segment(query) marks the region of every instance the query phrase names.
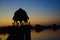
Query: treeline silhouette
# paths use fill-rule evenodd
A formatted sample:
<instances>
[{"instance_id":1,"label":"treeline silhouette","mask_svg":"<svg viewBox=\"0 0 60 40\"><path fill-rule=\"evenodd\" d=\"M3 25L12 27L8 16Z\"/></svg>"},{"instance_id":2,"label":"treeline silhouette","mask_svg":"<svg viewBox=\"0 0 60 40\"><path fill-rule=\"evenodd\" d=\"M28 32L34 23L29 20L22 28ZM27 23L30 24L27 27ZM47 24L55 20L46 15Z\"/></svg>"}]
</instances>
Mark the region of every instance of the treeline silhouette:
<instances>
[{"instance_id":1,"label":"treeline silhouette","mask_svg":"<svg viewBox=\"0 0 60 40\"><path fill-rule=\"evenodd\" d=\"M35 30L35 32L40 32L46 30L51 30L55 31L59 29L60 29L60 25L53 24L48 26L42 25L37 24L37 26L36 24L33 30Z\"/></svg>"},{"instance_id":2,"label":"treeline silhouette","mask_svg":"<svg viewBox=\"0 0 60 40\"><path fill-rule=\"evenodd\" d=\"M55 31L59 29L60 29L60 25L53 24L53 25L46 26L37 24L37 25L34 26L30 25L30 29L33 31L34 30L36 32L40 32L46 30L51 30ZM4 34L9 33L7 34L11 33L16 30L20 28L21 27L13 26L6 26L8 27L3 26L5 27L0 27L0 34ZM28 25L28 27L27 30L29 27ZM23 30L22 29L22 31L23 31Z\"/></svg>"}]
</instances>

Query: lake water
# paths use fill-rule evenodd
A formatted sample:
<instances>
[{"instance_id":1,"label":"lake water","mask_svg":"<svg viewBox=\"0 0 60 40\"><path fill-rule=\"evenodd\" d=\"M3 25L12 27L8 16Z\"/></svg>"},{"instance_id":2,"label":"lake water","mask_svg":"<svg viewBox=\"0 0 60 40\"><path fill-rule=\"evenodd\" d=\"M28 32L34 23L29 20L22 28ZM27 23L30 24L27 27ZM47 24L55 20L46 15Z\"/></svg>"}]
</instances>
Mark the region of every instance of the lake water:
<instances>
[{"instance_id":1,"label":"lake water","mask_svg":"<svg viewBox=\"0 0 60 40\"><path fill-rule=\"evenodd\" d=\"M32 31L31 34L31 40L60 40L60 30L55 31L49 30L45 30L41 32L36 33L38 32ZM7 33L6 35L0 34L0 40L6 40L9 35Z\"/></svg>"}]
</instances>

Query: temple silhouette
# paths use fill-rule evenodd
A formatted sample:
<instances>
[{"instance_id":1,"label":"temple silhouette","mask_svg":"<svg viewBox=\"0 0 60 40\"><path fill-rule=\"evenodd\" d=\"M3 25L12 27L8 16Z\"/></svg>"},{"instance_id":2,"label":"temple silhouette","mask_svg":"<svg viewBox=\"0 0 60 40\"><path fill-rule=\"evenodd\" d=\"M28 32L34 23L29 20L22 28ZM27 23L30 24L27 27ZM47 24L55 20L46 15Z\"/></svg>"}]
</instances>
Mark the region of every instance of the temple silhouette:
<instances>
[{"instance_id":1,"label":"temple silhouette","mask_svg":"<svg viewBox=\"0 0 60 40\"><path fill-rule=\"evenodd\" d=\"M14 25L16 22L16 25L19 24L18 21L20 22L21 25L25 23L25 25L28 23L29 18L26 11L21 8L19 8L14 14L13 18L14 22ZM22 22L23 20L24 22L24 23Z\"/></svg>"},{"instance_id":2,"label":"temple silhouette","mask_svg":"<svg viewBox=\"0 0 60 40\"><path fill-rule=\"evenodd\" d=\"M7 39L5 40L31 40L31 33L30 22L28 22L29 18L26 11L21 8L19 8L14 14L13 18L11 18L15 21L11 24L13 24L13 26L8 26L7 28L5 27L0 29L0 33L4 34L8 33L9 35ZM19 22L18 23L18 21L19 21Z\"/></svg>"},{"instance_id":3,"label":"temple silhouette","mask_svg":"<svg viewBox=\"0 0 60 40\"><path fill-rule=\"evenodd\" d=\"M29 18L26 11L21 8L19 8L14 14L13 18L14 22L13 23L13 27L17 27L15 29L16 30L9 30L12 31L8 34L10 34L8 38L6 39L9 40L31 40L31 38L30 31L31 33L30 27L30 23L28 23L28 20ZM18 21L19 21L19 22L18 23ZM22 22L23 21L25 22ZM13 29L14 29L14 28L13 28Z\"/></svg>"},{"instance_id":4,"label":"temple silhouette","mask_svg":"<svg viewBox=\"0 0 60 40\"><path fill-rule=\"evenodd\" d=\"M12 26L2 27L0 27L0 34L4 34L8 33L9 35L7 39L5 40L31 40L31 30L34 30L36 32L40 32L44 30L51 30L55 31L59 29L60 29L60 25L52 24L54 25L44 26L46 25L41 25L37 24L34 26L31 25L29 21L28 23L29 18L26 11L21 8L19 8L19 9L15 11L13 18L11 18L15 21L11 24L14 24Z\"/></svg>"}]
</instances>

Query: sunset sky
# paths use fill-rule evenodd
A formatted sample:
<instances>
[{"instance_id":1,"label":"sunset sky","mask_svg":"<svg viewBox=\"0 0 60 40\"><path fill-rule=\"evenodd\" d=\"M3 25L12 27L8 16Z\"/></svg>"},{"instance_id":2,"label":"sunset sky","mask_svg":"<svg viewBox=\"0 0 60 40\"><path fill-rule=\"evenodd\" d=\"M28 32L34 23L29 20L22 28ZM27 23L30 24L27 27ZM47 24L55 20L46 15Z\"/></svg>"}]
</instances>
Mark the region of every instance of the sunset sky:
<instances>
[{"instance_id":1,"label":"sunset sky","mask_svg":"<svg viewBox=\"0 0 60 40\"><path fill-rule=\"evenodd\" d=\"M14 12L20 8L24 9L27 13L29 17L30 21L32 25L38 24L45 25L56 24L60 24L60 0L0 0L0 26L6 26L11 25L13 21L12 18L14 16Z\"/></svg>"}]
</instances>

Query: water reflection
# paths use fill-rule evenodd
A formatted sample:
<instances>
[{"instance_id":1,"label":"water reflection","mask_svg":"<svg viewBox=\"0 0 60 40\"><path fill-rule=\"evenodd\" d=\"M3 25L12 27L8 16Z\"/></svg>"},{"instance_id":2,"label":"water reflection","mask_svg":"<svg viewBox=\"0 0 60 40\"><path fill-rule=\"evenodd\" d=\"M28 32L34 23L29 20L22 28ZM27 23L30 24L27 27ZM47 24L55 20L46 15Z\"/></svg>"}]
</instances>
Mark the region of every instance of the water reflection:
<instances>
[{"instance_id":1,"label":"water reflection","mask_svg":"<svg viewBox=\"0 0 60 40\"><path fill-rule=\"evenodd\" d=\"M8 38L9 34L3 35L4 34L0 34L0 39L2 40L6 40Z\"/></svg>"},{"instance_id":2,"label":"water reflection","mask_svg":"<svg viewBox=\"0 0 60 40\"><path fill-rule=\"evenodd\" d=\"M56 31L49 30L45 30L41 32L38 33L34 31L31 32L31 39L34 40L60 40L60 29ZM2 38L2 40L6 40L9 35L8 34L4 35L0 34L0 38Z\"/></svg>"},{"instance_id":3,"label":"water reflection","mask_svg":"<svg viewBox=\"0 0 60 40\"><path fill-rule=\"evenodd\" d=\"M32 39L33 40L60 40L60 30L55 31L49 30L45 30L39 33L37 33L33 31L32 35L31 33Z\"/></svg>"}]
</instances>

